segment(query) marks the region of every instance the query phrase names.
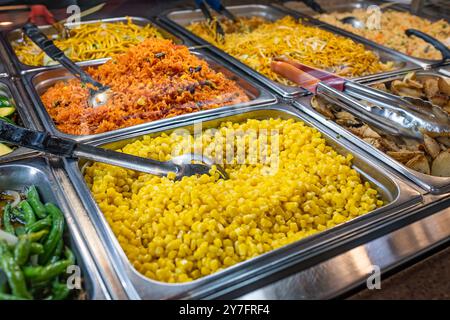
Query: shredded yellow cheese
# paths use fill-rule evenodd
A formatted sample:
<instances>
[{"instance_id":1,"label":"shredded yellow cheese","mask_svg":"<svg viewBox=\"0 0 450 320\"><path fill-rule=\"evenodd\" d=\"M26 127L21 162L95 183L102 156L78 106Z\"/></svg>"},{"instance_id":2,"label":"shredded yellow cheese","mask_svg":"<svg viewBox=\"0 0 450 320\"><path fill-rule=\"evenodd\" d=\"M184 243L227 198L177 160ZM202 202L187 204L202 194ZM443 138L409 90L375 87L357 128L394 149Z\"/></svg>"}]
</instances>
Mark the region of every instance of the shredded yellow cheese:
<instances>
[{"instance_id":1,"label":"shredded yellow cheese","mask_svg":"<svg viewBox=\"0 0 450 320\"><path fill-rule=\"evenodd\" d=\"M82 24L77 28L70 29L70 37L67 39L54 39L55 45L67 54L67 56L76 62L110 57L113 55L124 52L130 47L141 42L147 38L163 38L157 29L150 25L147 25L142 27L134 24L129 17L127 22L107 23L101 22L89 24ZM12 43L14 49L20 61L26 65L39 66L57 64L43 53L30 39L25 37L24 39Z\"/></svg>"}]
</instances>

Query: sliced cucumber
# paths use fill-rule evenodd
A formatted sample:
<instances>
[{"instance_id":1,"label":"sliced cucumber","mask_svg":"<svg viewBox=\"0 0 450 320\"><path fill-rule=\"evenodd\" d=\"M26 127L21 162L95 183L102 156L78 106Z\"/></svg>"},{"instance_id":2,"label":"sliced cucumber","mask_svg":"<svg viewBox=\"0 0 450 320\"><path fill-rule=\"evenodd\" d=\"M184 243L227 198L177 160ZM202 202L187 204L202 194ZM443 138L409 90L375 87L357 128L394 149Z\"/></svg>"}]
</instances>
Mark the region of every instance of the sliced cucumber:
<instances>
[{"instance_id":1,"label":"sliced cucumber","mask_svg":"<svg viewBox=\"0 0 450 320\"><path fill-rule=\"evenodd\" d=\"M16 110L15 107L2 107L4 108L0 108L0 117L6 117L13 114Z\"/></svg>"},{"instance_id":2,"label":"sliced cucumber","mask_svg":"<svg viewBox=\"0 0 450 320\"><path fill-rule=\"evenodd\" d=\"M15 122L10 119L6 117L0 116L0 120L3 121L4 121L11 124L15 124Z\"/></svg>"},{"instance_id":3,"label":"sliced cucumber","mask_svg":"<svg viewBox=\"0 0 450 320\"><path fill-rule=\"evenodd\" d=\"M9 99L8 98L4 96L0 96L0 108L9 107L11 107L11 103Z\"/></svg>"},{"instance_id":4,"label":"sliced cucumber","mask_svg":"<svg viewBox=\"0 0 450 320\"><path fill-rule=\"evenodd\" d=\"M0 143L0 156L2 156L12 152L14 150L12 149L8 146L2 143Z\"/></svg>"}]
</instances>

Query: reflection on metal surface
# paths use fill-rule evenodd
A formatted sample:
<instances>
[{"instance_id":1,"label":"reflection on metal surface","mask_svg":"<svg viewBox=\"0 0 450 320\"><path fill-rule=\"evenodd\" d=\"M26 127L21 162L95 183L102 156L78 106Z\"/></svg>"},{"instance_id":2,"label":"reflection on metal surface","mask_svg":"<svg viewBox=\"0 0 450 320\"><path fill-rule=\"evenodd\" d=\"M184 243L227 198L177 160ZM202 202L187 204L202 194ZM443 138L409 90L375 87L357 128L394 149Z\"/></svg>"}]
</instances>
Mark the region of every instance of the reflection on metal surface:
<instances>
[{"instance_id":1,"label":"reflection on metal surface","mask_svg":"<svg viewBox=\"0 0 450 320\"><path fill-rule=\"evenodd\" d=\"M386 272L393 267L440 243L450 240L450 207L430 216L375 240L326 261L318 265L240 297L239 299L322 299L331 298L365 282L372 270L373 265L379 266L382 272Z\"/></svg>"}]
</instances>

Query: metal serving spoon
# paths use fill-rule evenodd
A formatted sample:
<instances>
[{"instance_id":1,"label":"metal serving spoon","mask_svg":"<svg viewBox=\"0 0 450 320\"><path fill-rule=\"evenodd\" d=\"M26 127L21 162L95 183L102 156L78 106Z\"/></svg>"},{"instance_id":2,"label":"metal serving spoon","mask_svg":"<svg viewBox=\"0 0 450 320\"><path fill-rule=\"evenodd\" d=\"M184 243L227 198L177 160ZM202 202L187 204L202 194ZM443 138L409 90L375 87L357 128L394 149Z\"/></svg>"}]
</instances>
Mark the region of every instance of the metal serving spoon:
<instances>
[{"instance_id":1,"label":"metal serving spoon","mask_svg":"<svg viewBox=\"0 0 450 320\"><path fill-rule=\"evenodd\" d=\"M365 24L357 18L353 16L348 16L341 19L340 20L342 23L351 25L352 26L357 29L361 29L365 27ZM377 6L381 9L379 10L384 9L396 4L398 3L396 2L391 2L383 4Z\"/></svg>"},{"instance_id":2,"label":"metal serving spoon","mask_svg":"<svg viewBox=\"0 0 450 320\"><path fill-rule=\"evenodd\" d=\"M27 23L22 28L23 32L39 47L52 59L58 62L77 78L84 84L89 84L95 87L97 89L89 88L89 93L88 104L92 107L98 107L107 103L110 95L110 87L102 84L95 80L81 68L65 55L63 51L56 47L52 40L48 39L45 34L42 33L37 26L31 23Z\"/></svg>"},{"instance_id":3,"label":"metal serving spoon","mask_svg":"<svg viewBox=\"0 0 450 320\"><path fill-rule=\"evenodd\" d=\"M171 172L175 173L177 181L185 176L208 174L211 167L214 163L211 159L197 154L187 154L175 157L170 161L159 161L135 156L80 143L70 139L65 139L53 136L45 132L36 131L19 127L0 120L0 136L2 141L16 145L40 151L49 154L65 158L80 158L122 167L129 169L160 176L166 176ZM221 166L215 165L222 179L228 179L228 175Z\"/></svg>"},{"instance_id":4,"label":"metal serving spoon","mask_svg":"<svg viewBox=\"0 0 450 320\"><path fill-rule=\"evenodd\" d=\"M365 27L365 24L361 21L355 17L353 16L349 16L347 17L342 18L344 19L340 19L341 22L345 24L348 24L352 26L357 29L361 29Z\"/></svg>"}]
</instances>

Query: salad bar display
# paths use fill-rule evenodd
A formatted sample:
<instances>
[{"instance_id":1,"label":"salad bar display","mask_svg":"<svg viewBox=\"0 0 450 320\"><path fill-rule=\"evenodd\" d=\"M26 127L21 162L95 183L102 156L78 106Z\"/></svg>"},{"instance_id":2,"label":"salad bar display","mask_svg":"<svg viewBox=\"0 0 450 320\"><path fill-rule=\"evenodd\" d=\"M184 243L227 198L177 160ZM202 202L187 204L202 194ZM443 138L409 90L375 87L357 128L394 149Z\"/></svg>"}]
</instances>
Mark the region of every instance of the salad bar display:
<instances>
[{"instance_id":1,"label":"salad bar display","mask_svg":"<svg viewBox=\"0 0 450 320\"><path fill-rule=\"evenodd\" d=\"M450 123L449 22L415 15L404 6L358 1L334 7L324 6L326 12L312 14L301 7L252 3L228 6L224 15L208 12L208 8L138 12L131 5L125 17L101 15L102 19L83 18L82 24L27 26L1 33L0 116L0 300L37 299L192 299L276 297L280 291L290 292L292 298L330 298L363 282L363 266L380 264L387 271L450 238ZM410 233L418 227L436 229L431 236L402 250L392 236L397 232ZM340 259L361 259L349 265L353 272L320 285L316 281ZM407 29L416 29L436 39L411 35ZM371 25L379 11L381 31ZM359 27L342 21L349 17L362 23ZM292 288L296 280L306 285ZM365 251L356 256L354 250Z\"/></svg>"}]
</instances>

